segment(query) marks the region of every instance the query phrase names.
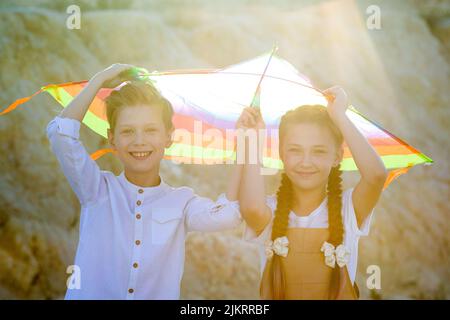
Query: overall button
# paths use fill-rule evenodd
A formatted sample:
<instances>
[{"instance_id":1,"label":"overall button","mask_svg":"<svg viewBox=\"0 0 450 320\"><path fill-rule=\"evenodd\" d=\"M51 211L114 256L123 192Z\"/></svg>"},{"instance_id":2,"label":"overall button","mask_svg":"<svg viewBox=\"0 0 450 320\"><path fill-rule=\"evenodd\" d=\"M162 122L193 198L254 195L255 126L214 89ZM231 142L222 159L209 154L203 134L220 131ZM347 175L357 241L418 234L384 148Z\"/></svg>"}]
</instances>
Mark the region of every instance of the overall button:
<instances>
[{"instance_id":1,"label":"overall button","mask_svg":"<svg viewBox=\"0 0 450 320\"><path fill-rule=\"evenodd\" d=\"M140 245L141 241L140 240L136 240L135 243L136 245Z\"/></svg>"},{"instance_id":2,"label":"overall button","mask_svg":"<svg viewBox=\"0 0 450 320\"><path fill-rule=\"evenodd\" d=\"M135 291L131 288L127 290L129 291L128 292L131 294Z\"/></svg>"},{"instance_id":3,"label":"overall button","mask_svg":"<svg viewBox=\"0 0 450 320\"><path fill-rule=\"evenodd\" d=\"M139 206L140 206L142 202L139 200L135 203Z\"/></svg>"},{"instance_id":4,"label":"overall button","mask_svg":"<svg viewBox=\"0 0 450 320\"><path fill-rule=\"evenodd\" d=\"M139 189L138 191L141 195L144 191L143 189Z\"/></svg>"},{"instance_id":5,"label":"overall button","mask_svg":"<svg viewBox=\"0 0 450 320\"><path fill-rule=\"evenodd\" d=\"M141 219L141 214L136 214L136 219L139 219L137 220Z\"/></svg>"},{"instance_id":6,"label":"overall button","mask_svg":"<svg viewBox=\"0 0 450 320\"><path fill-rule=\"evenodd\" d=\"M134 268L138 268L138 263L134 263L133 266Z\"/></svg>"}]
</instances>

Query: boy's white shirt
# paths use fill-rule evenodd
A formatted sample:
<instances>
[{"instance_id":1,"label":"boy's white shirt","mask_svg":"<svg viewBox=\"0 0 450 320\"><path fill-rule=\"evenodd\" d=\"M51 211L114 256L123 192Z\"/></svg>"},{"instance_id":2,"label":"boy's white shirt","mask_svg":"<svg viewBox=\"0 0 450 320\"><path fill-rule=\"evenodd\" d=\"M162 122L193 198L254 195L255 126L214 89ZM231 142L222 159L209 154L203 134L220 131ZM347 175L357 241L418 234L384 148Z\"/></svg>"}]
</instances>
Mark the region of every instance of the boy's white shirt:
<instances>
[{"instance_id":1,"label":"boy's white shirt","mask_svg":"<svg viewBox=\"0 0 450 320\"><path fill-rule=\"evenodd\" d=\"M161 181L159 186L146 188L137 186L128 181L123 172L117 177L111 172L100 170L96 162L92 160L79 139L80 121L57 116L47 125L47 135L52 149L68 181L81 203L80 230L79 241L74 264L80 272L80 288L67 289L65 299L179 299L181 282L184 266L186 234L190 231L216 231L234 228L242 222L237 201L229 201L224 194L220 195L217 202L195 195L192 189L186 187L174 188Z\"/></svg>"},{"instance_id":2,"label":"boy's white shirt","mask_svg":"<svg viewBox=\"0 0 450 320\"><path fill-rule=\"evenodd\" d=\"M343 243L351 253L347 267L350 279L354 283L356 276L358 253L358 246L360 237L368 235L373 214L373 210L364 221L359 229L353 205L352 194L354 188L346 189L342 194L342 213L344 228L344 238ZM257 237L255 232L246 225L243 237L244 239L257 245L260 258L260 271L262 276L266 263L265 244L267 240L270 240L271 236L273 221L273 217L277 204L276 195L266 197L266 203L271 210L272 214L272 220L261 233ZM288 228L328 228L328 220L327 197L319 206L307 216L297 216L292 210L289 214Z\"/></svg>"}]
</instances>

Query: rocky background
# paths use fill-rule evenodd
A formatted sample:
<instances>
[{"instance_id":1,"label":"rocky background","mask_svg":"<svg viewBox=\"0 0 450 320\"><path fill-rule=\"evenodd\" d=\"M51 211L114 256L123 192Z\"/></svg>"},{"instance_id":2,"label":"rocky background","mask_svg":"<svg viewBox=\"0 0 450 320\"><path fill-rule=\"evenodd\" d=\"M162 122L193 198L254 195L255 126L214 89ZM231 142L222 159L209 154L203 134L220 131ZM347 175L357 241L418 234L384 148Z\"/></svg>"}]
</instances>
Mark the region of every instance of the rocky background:
<instances>
[{"instance_id":1,"label":"rocky background","mask_svg":"<svg viewBox=\"0 0 450 320\"><path fill-rule=\"evenodd\" d=\"M320 88L338 84L346 88L352 102L363 113L435 160L433 166L417 166L392 184L383 195L376 210L370 236L361 240L357 281L364 299L450 299L449 170L450 6L450 1L346 1L206 1L143 1L5 0L0 3L0 109L4 108L17 98L29 95L45 84L87 79L97 71L115 62L129 63L156 70L226 66L268 51L275 42L279 47L279 55L292 63ZM60 299L64 296L67 266L72 264L78 238L79 205L49 148L45 133L46 126L61 107L47 95L40 95L0 120L0 299ZM185 274L182 285L182 299L254 299L258 297L258 259L255 247L241 240L242 227L231 232L207 234L191 234L188 239ZM164 161L163 176L172 186L187 185L196 189L199 194L214 197L225 190L229 168L222 166L175 165ZM77 3L82 11L81 30L67 30L66 25L66 7ZM84 126L80 137L90 152L106 146L105 142ZM381 267L381 290L370 290L365 286L369 264ZM366 8L373 4L381 8L381 30L368 30ZM109 154L99 161L100 166L117 174L121 171L120 163ZM269 191L274 193L278 184L277 176L267 180ZM356 173L346 173L346 186L352 185L358 177Z\"/></svg>"}]
</instances>

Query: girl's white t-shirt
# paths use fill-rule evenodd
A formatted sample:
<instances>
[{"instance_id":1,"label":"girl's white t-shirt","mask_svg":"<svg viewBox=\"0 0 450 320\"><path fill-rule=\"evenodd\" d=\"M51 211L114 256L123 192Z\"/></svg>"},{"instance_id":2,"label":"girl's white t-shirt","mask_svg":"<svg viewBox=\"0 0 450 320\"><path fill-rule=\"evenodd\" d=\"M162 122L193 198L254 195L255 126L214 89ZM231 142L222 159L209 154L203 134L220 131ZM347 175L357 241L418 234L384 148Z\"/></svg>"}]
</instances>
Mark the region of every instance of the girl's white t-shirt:
<instances>
[{"instance_id":1,"label":"girl's white t-shirt","mask_svg":"<svg viewBox=\"0 0 450 320\"><path fill-rule=\"evenodd\" d=\"M350 252L350 258L347 266L350 279L354 283L356 275L358 252L358 244L360 236L368 236L373 212L372 210L359 229L352 201L352 193L354 188L346 189L342 194L342 212L344 228L344 239L343 243ZM289 219L288 228L328 228L328 219L327 196L320 205L312 212L307 216L297 216L292 210L289 214ZM266 202L272 212L272 219L258 237L250 227L246 226L244 233L244 239L257 245L260 257L260 271L262 276L266 263L265 244L271 237L273 218L276 207L276 195L266 197Z\"/></svg>"}]
</instances>

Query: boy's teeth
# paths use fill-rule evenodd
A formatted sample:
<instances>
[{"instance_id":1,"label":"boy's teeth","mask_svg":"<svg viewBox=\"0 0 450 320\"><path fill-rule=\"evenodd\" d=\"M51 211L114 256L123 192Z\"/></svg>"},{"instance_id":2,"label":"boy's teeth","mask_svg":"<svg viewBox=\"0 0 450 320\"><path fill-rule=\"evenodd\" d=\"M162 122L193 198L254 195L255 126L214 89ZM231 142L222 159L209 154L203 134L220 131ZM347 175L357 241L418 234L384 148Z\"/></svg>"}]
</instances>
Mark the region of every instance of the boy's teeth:
<instances>
[{"instance_id":1,"label":"boy's teeth","mask_svg":"<svg viewBox=\"0 0 450 320\"><path fill-rule=\"evenodd\" d=\"M134 156L140 157L144 157L149 155L151 153L149 152L132 152L131 154Z\"/></svg>"}]
</instances>

